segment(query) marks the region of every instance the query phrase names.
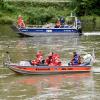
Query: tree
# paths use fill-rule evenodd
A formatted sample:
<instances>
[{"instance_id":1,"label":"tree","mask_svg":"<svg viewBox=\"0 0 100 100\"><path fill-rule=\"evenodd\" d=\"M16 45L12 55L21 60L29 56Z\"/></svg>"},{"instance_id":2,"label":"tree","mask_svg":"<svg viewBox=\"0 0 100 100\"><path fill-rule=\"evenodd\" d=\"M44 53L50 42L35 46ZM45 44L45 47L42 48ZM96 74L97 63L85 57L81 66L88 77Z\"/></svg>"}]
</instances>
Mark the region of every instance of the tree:
<instances>
[{"instance_id":1,"label":"tree","mask_svg":"<svg viewBox=\"0 0 100 100\"><path fill-rule=\"evenodd\" d=\"M4 6L4 0L0 0L0 8L3 8Z\"/></svg>"},{"instance_id":2,"label":"tree","mask_svg":"<svg viewBox=\"0 0 100 100\"><path fill-rule=\"evenodd\" d=\"M98 0L72 0L71 3L71 7L73 8L73 12L74 10L76 14L80 16L85 15L91 15L93 13L94 9L96 9L94 10L100 9L100 5L99 7L100 3L100 1Z\"/></svg>"}]
</instances>

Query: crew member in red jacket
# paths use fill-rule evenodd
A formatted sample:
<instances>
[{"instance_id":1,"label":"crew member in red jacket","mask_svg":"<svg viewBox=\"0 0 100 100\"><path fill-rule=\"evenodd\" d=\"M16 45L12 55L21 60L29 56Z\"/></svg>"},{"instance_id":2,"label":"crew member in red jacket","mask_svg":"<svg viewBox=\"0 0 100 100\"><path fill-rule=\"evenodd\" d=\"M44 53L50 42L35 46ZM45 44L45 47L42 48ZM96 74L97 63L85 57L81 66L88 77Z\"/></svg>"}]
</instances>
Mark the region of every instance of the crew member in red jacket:
<instances>
[{"instance_id":1,"label":"crew member in red jacket","mask_svg":"<svg viewBox=\"0 0 100 100\"><path fill-rule=\"evenodd\" d=\"M36 59L31 61L31 62L33 65L37 65L41 64L43 59L43 55L41 51L38 51L36 55Z\"/></svg>"},{"instance_id":2,"label":"crew member in red jacket","mask_svg":"<svg viewBox=\"0 0 100 100\"><path fill-rule=\"evenodd\" d=\"M18 26L18 27L23 28L25 28L25 24L21 15L19 15L18 18L17 22Z\"/></svg>"},{"instance_id":3,"label":"crew member in red jacket","mask_svg":"<svg viewBox=\"0 0 100 100\"><path fill-rule=\"evenodd\" d=\"M61 66L61 63L59 54L55 54L52 52L51 52L46 60L46 64L50 66Z\"/></svg>"}]
</instances>

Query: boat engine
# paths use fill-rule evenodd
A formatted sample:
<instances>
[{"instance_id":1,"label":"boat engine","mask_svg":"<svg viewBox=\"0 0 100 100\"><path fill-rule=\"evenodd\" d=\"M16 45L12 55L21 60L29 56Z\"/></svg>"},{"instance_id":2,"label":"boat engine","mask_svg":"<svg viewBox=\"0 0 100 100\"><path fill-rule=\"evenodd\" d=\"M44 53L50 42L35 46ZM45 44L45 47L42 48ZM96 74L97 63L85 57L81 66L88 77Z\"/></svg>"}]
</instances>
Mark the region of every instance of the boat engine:
<instances>
[{"instance_id":1,"label":"boat engine","mask_svg":"<svg viewBox=\"0 0 100 100\"><path fill-rule=\"evenodd\" d=\"M85 65L89 65L93 64L93 58L91 54L87 54L82 58L84 59L83 62Z\"/></svg>"}]
</instances>

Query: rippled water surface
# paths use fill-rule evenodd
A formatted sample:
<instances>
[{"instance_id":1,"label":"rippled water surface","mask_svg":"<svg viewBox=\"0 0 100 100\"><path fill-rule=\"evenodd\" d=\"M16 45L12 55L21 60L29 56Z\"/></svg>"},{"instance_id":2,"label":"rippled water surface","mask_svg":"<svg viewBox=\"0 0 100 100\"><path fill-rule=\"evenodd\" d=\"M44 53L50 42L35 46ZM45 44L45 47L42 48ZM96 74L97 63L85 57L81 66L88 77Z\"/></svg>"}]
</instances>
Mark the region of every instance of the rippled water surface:
<instances>
[{"instance_id":1,"label":"rippled water surface","mask_svg":"<svg viewBox=\"0 0 100 100\"><path fill-rule=\"evenodd\" d=\"M97 62L93 65L100 68L100 36L90 36L74 37L58 36L54 37L50 36L51 37L43 37L23 38L18 38L20 37L14 38L8 38L6 37L0 38L0 100L100 100L100 73L90 73L70 74L50 75L33 75L29 76L25 75L17 75L4 66L3 67L3 63L2 63L5 59L4 55L7 50L8 52L9 50L12 61L15 62L22 60L30 60L35 58L35 53L40 49L43 53L45 59L48 54L51 51L59 53L64 64L65 63L70 59L70 56L73 51L77 51L82 55L86 54L88 51L88 53L92 53L93 47L95 51L96 61Z\"/></svg>"}]
</instances>

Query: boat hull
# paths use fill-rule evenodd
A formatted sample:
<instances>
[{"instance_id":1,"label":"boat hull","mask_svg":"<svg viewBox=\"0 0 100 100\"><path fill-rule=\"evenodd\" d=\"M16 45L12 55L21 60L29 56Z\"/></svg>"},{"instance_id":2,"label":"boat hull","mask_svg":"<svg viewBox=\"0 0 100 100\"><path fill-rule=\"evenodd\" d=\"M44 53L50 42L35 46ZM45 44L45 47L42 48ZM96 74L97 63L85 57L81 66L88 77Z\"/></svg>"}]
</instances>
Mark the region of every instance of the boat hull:
<instances>
[{"instance_id":1,"label":"boat hull","mask_svg":"<svg viewBox=\"0 0 100 100\"><path fill-rule=\"evenodd\" d=\"M15 26L13 26L14 31L16 31L16 33L22 36L31 36L29 37L38 36L57 36L58 35L63 36L64 34L64 36L68 35L72 35L72 36L76 35L79 36L83 34L78 30L80 29L72 28L19 28Z\"/></svg>"},{"instance_id":2,"label":"boat hull","mask_svg":"<svg viewBox=\"0 0 100 100\"><path fill-rule=\"evenodd\" d=\"M15 72L21 74L31 74L29 75L34 74L60 74L75 73L83 73L90 72L91 71L91 67L89 66L23 66L11 65L7 67L10 67L8 68Z\"/></svg>"}]
</instances>

